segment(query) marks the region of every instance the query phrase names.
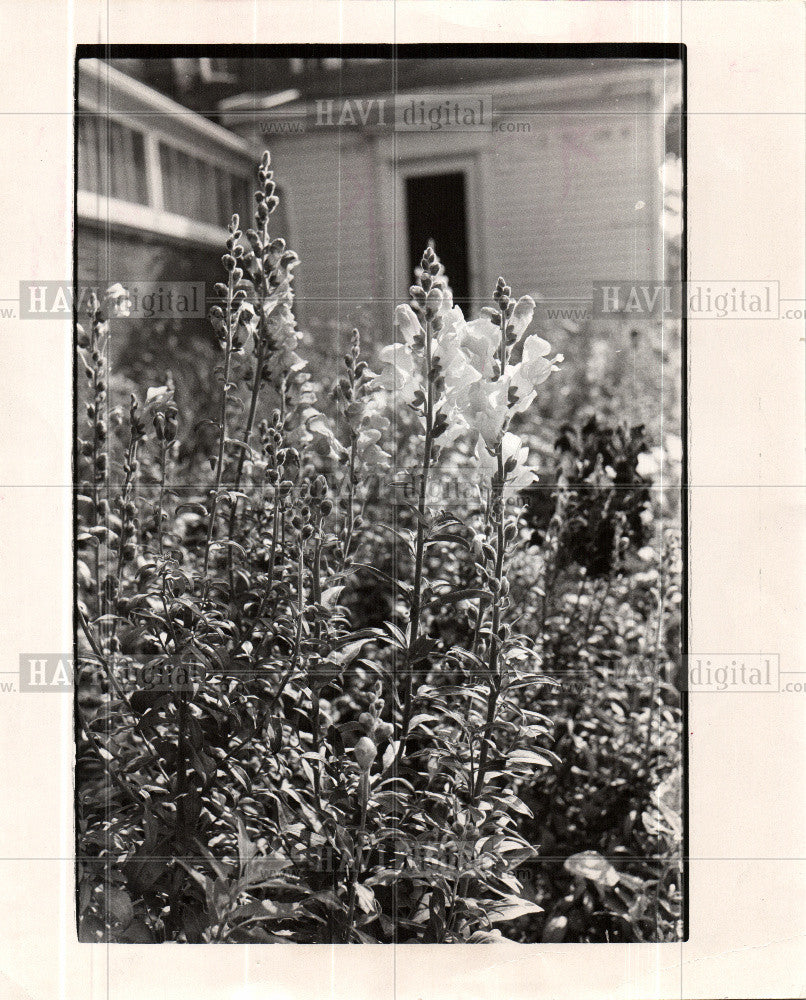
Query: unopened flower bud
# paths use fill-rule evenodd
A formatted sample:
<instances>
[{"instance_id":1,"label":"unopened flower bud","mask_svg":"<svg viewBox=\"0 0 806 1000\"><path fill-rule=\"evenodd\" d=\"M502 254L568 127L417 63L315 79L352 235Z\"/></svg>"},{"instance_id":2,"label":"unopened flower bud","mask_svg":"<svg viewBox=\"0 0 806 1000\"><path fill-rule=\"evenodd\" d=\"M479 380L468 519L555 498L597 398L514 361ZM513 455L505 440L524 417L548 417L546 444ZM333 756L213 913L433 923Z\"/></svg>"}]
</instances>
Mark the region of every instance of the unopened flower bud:
<instances>
[{"instance_id":1,"label":"unopened flower bud","mask_svg":"<svg viewBox=\"0 0 806 1000\"><path fill-rule=\"evenodd\" d=\"M377 723L375 730L375 735L380 739L390 740L393 736L394 732L394 728L392 723L382 721Z\"/></svg>"},{"instance_id":2,"label":"unopened flower bud","mask_svg":"<svg viewBox=\"0 0 806 1000\"><path fill-rule=\"evenodd\" d=\"M356 760L362 770L368 772L372 765L377 754L377 748L374 742L368 737L364 735L357 743L353 752Z\"/></svg>"}]
</instances>

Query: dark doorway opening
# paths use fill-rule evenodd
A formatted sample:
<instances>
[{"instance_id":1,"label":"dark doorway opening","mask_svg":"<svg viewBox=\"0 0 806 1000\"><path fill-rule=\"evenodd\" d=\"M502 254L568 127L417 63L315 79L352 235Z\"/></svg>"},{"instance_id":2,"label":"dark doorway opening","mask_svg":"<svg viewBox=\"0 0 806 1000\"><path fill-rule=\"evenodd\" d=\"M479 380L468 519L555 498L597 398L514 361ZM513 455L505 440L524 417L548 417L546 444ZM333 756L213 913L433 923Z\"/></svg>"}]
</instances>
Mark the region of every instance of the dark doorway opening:
<instances>
[{"instance_id":1,"label":"dark doorway opening","mask_svg":"<svg viewBox=\"0 0 806 1000\"><path fill-rule=\"evenodd\" d=\"M430 240L433 240L435 251L443 263L456 302L466 310L470 293L469 255L466 203L466 177L462 171L410 177L406 179L406 203L410 273L412 277Z\"/></svg>"}]
</instances>

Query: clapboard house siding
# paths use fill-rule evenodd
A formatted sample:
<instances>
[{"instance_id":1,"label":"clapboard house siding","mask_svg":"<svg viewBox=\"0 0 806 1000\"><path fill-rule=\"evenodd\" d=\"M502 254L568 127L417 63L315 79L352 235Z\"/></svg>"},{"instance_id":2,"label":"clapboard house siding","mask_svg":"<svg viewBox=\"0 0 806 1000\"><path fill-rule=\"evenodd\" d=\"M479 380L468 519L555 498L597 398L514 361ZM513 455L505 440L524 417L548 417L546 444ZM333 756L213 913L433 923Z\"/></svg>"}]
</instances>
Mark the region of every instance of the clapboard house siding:
<instances>
[{"instance_id":1,"label":"clapboard house siding","mask_svg":"<svg viewBox=\"0 0 806 1000\"><path fill-rule=\"evenodd\" d=\"M598 126L590 115L568 115L558 122L552 117L537 121L529 134L501 134L494 152L496 182L490 192L492 217L505 221L490 231L488 252L514 287L550 298L589 298L593 282L603 278L657 277L662 238L655 214L658 209L655 139L644 115L625 116Z\"/></svg>"},{"instance_id":2,"label":"clapboard house siding","mask_svg":"<svg viewBox=\"0 0 806 1000\"><path fill-rule=\"evenodd\" d=\"M269 228L273 234L286 236L302 261L295 272L296 314L302 327L309 335L309 348L328 364L346 351L351 330L356 326L366 333L381 322L386 336L390 330L382 311L382 274L377 264L378 241L382 236L374 208L374 167L368 139L363 134L347 132L325 144L317 134L268 142L276 175L282 182L282 191L290 233L281 233L275 223Z\"/></svg>"},{"instance_id":3,"label":"clapboard house siding","mask_svg":"<svg viewBox=\"0 0 806 1000\"><path fill-rule=\"evenodd\" d=\"M494 112L491 130L472 132L403 132L360 125L323 127L313 102L283 107L281 121L303 123L299 134L261 132L259 122L241 112L228 121L256 150L269 146L277 173L286 185L294 246L303 261L298 272L301 322L317 331L337 323L343 329L370 313L370 332L382 341L390 337L394 304L407 294L413 250L408 243L406 184L413 176L463 174L469 268L469 306L472 311L487 302L499 273L519 292L585 305L591 298L594 281L662 278L663 274L662 195L659 168L663 158L664 77L670 65L658 63L612 69L607 66L578 78L535 78L489 84ZM485 83L476 83L467 92L485 92Z\"/></svg>"}]
</instances>

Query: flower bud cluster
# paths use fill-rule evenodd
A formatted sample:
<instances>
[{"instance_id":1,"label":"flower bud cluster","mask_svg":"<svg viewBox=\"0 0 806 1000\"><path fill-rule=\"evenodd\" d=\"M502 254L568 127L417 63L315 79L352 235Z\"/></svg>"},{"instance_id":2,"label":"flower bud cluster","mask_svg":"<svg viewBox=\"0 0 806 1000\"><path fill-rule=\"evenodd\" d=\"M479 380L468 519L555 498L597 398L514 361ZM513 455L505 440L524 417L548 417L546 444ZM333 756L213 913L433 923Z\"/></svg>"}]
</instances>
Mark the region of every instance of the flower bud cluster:
<instances>
[{"instance_id":1,"label":"flower bud cluster","mask_svg":"<svg viewBox=\"0 0 806 1000\"><path fill-rule=\"evenodd\" d=\"M156 437L159 442L167 446L171 445L176 441L178 433L178 410L175 404L171 402L166 406L164 410L157 410L154 414L153 421Z\"/></svg>"},{"instance_id":2,"label":"flower bud cluster","mask_svg":"<svg viewBox=\"0 0 806 1000\"><path fill-rule=\"evenodd\" d=\"M246 344L258 325L258 318L254 306L248 300L247 290L241 285L244 274L244 249L239 241L242 235L239 228L240 220L236 213L228 226L227 251L221 259L228 276L227 284L220 283L215 286L215 291L225 300L225 308L217 304L210 309L209 317L222 349L238 354L242 354Z\"/></svg>"},{"instance_id":3,"label":"flower bud cluster","mask_svg":"<svg viewBox=\"0 0 806 1000\"><path fill-rule=\"evenodd\" d=\"M391 723L385 722L380 718L386 701L381 697L383 684L377 680L370 694L369 707L359 715L358 722L367 736L377 742L391 739L393 735L393 727Z\"/></svg>"},{"instance_id":4,"label":"flower bud cluster","mask_svg":"<svg viewBox=\"0 0 806 1000\"><path fill-rule=\"evenodd\" d=\"M77 333L77 342L81 352L85 374L89 384L91 396L86 405L87 425L91 439L81 442L79 449L82 456L90 459L92 464L91 477L94 485L99 488L106 482L108 471L108 457L106 453L108 430L106 418L107 387L105 354L109 328L98 298L93 291L88 299L89 335L79 326Z\"/></svg>"}]
</instances>

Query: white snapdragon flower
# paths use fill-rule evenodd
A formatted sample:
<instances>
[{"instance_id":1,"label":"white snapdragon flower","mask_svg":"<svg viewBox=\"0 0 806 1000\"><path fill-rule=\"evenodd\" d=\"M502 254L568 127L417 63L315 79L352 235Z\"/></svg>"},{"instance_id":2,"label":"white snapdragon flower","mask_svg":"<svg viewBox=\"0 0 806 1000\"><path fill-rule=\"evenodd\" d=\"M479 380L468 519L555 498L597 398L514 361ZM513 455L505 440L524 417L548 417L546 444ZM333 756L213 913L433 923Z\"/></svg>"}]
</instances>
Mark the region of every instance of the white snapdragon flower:
<instances>
[{"instance_id":1,"label":"white snapdragon flower","mask_svg":"<svg viewBox=\"0 0 806 1000\"><path fill-rule=\"evenodd\" d=\"M388 433L390 426L390 421L381 410L378 398L368 400L359 427L357 446L358 457L366 469L385 468L391 463L391 455L381 446L388 438Z\"/></svg>"},{"instance_id":2,"label":"white snapdragon flower","mask_svg":"<svg viewBox=\"0 0 806 1000\"><path fill-rule=\"evenodd\" d=\"M409 305L404 304L397 307L395 311L395 331L403 337L403 341L386 346L380 351L381 370L372 383L373 387L392 392L406 404L412 403L416 392L421 388L420 362L412 352L420 338L424 337L424 332L416 315Z\"/></svg>"},{"instance_id":3,"label":"white snapdragon flower","mask_svg":"<svg viewBox=\"0 0 806 1000\"><path fill-rule=\"evenodd\" d=\"M410 347L414 344L416 337L425 335L421 325L416 315L412 309L408 304L402 304L396 307L395 314L394 325L396 332L403 336L405 344Z\"/></svg>"},{"instance_id":4,"label":"white snapdragon flower","mask_svg":"<svg viewBox=\"0 0 806 1000\"><path fill-rule=\"evenodd\" d=\"M558 370L558 365L563 359L560 354L549 360L547 356L551 348L549 343L535 334L526 339L523 349L522 360L512 368L509 378L510 400L514 399L512 406L513 412L524 412L536 397L536 387L545 381L552 371Z\"/></svg>"},{"instance_id":5,"label":"white snapdragon flower","mask_svg":"<svg viewBox=\"0 0 806 1000\"><path fill-rule=\"evenodd\" d=\"M517 435L511 432L506 432L503 437L501 444L505 475L505 484L508 489L520 490L531 485L537 476L537 472L535 468L528 465L529 448ZM497 459L480 439L475 450L480 470L485 478L490 481L497 471Z\"/></svg>"},{"instance_id":6,"label":"white snapdragon flower","mask_svg":"<svg viewBox=\"0 0 806 1000\"><path fill-rule=\"evenodd\" d=\"M478 380L463 388L457 395L455 405L458 412L469 428L479 433L485 445L491 448L495 447L503 431L507 417L507 402L505 385L500 381L495 383L484 380Z\"/></svg>"},{"instance_id":7,"label":"white snapdragon flower","mask_svg":"<svg viewBox=\"0 0 806 1000\"><path fill-rule=\"evenodd\" d=\"M462 348L469 362L477 372L479 377L485 379L492 379L494 372L494 364L501 337L500 328L494 325L488 316L483 316L478 319L467 323L461 342Z\"/></svg>"},{"instance_id":8,"label":"white snapdragon flower","mask_svg":"<svg viewBox=\"0 0 806 1000\"><path fill-rule=\"evenodd\" d=\"M478 379L478 373L469 361L462 347L461 333L455 329L445 332L441 332L434 343L432 357L434 362L439 365L446 389L446 393L450 400L459 391Z\"/></svg>"},{"instance_id":9,"label":"white snapdragon flower","mask_svg":"<svg viewBox=\"0 0 806 1000\"><path fill-rule=\"evenodd\" d=\"M373 381L373 387L383 389L393 393L407 404L412 403L416 392L420 387L420 376L419 367L407 344L396 343L385 347L380 351L380 358L382 365L381 372Z\"/></svg>"},{"instance_id":10,"label":"white snapdragon flower","mask_svg":"<svg viewBox=\"0 0 806 1000\"><path fill-rule=\"evenodd\" d=\"M535 310L535 302L531 296L526 295L521 297L516 304L510 322L512 324L515 343L523 335L530 324L533 318Z\"/></svg>"}]
</instances>

